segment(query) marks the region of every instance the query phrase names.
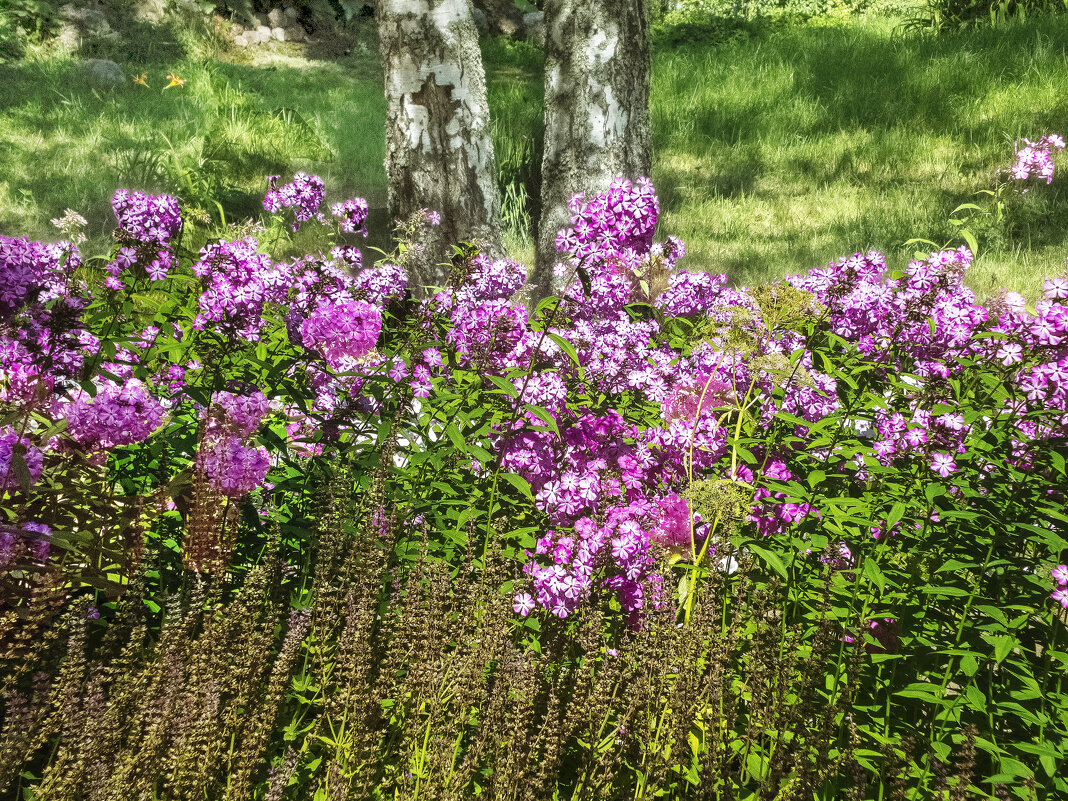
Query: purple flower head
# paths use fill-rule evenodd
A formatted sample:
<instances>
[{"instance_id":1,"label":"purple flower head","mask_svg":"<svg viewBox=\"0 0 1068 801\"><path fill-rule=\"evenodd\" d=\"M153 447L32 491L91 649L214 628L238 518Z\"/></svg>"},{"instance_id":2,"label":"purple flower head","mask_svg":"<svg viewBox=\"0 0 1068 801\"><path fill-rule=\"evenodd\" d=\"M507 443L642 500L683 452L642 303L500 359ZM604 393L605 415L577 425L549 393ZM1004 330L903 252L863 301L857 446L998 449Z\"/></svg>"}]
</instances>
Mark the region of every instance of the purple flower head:
<instances>
[{"instance_id":1,"label":"purple flower head","mask_svg":"<svg viewBox=\"0 0 1068 801\"><path fill-rule=\"evenodd\" d=\"M263 485L269 466L269 456L263 448L245 445L240 437L230 436L203 443L197 457L197 463L210 486L228 497L238 498Z\"/></svg>"},{"instance_id":2,"label":"purple flower head","mask_svg":"<svg viewBox=\"0 0 1068 801\"><path fill-rule=\"evenodd\" d=\"M112 205L119 227L125 234L140 241L166 247L178 236L182 227L179 204L177 198L168 195L154 196L142 192L119 189L113 196Z\"/></svg>"},{"instance_id":3,"label":"purple flower head","mask_svg":"<svg viewBox=\"0 0 1068 801\"><path fill-rule=\"evenodd\" d=\"M499 259L492 262L480 254L472 262L470 275L464 286L457 292L457 299L461 302L471 303L490 300L507 300L513 295L526 283L527 271L523 265L508 259Z\"/></svg>"},{"instance_id":4,"label":"purple flower head","mask_svg":"<svg viewBox=\"0 0 1068 801\"><path fill-rule=\"evenodd\" d=\"M365 269L358 274L354 282L354 291L362 292L365 300L370 303L377 306L385 306L391 301L403 298L407 290L408 274L401 266L387 264L379 267Z\"/></svg>"},{"instance_id":5,"label":"purple flower head","mask_svg":"<svg viewBox=\"0 0 1068 801\"><path fill-rule=\"evenodd\" d=\"M270 409L270 403L262 391L256 390L247 395L239 395L223 390L214 396L213 403L221 413L221 418L209 421L208 431L219 435L226 433L241 437L251 436L259 427L264 417Z\"/></svg>"},{"instance_id":6,"label":"purple flower head","mask_svg":"<svg viewBox=\"0 0 1068 801\"><path fill-rule=\"evenodd\" d=\"M302 324L301 331L304 346L320 352L329 364L336 369L347 362L356 360L368 354L376 345L382 326L382 316L379 308L363 301L352 301L346 303L324 304L313 311Z\"/></svg>"},{"instance_id":7,"label":"purple flower head","mask_svg":"<svg viewBox=\"0 0 1068 801\"><path fill-rule=\"evenodd\" d=\"M366 200L361 198L355 198L331 205L331 212L333 216L339 218L342 231L349 233L357 233L367 236L366 222L368 215L368 205Z\"/></svg>"},{"instance_id":8,"label":"purple flower head","mask_svg":"<svg viewBox=\"0 0 1068 801\"><path fill-rule=\"evenodd\" d=\"M257 252L258 244L254 238L248 237L234 242L223 242L206 246L201 250L199 259L193 266L194 273L201 278L205 288L199 300L200 312L194 322L194 328L203 329L209 326L232 338L253 341L260 339L264 307L268 302L281 303L286 301L292 277L289 264L273 264L268 256Z\"/></svg>"},{"instance_id":9,"label":"purple flower head","mask_svg":"<svg viewBox=\"0 0 1068 801\"><path fill-rule=\"evenodd\" d=\"M1054 151L1064 150L1064 142L1062 138L1054 134L1044 136L1035 143L1025 138L1023 147L1017 146L1015 161L1009 171L1012 178L1018 181L1023 181L1033 178L1044 179L1047 184L1051 183L1054 175L1054 162L1053 157Z\"/></svg>"},{"instance_id":10,"label":"purple flower head","mask_svg":"<svg viewBox=\"0 0 1068 801\"><path fill-rule=\"evenodd\" d=\"M1051 598L1055 601L1061 604L1063 608L1068 609L1068 587L1060 586L1051 593Z\"/></svg>"},{"instance_id":11,"label":"purple flower head","mask_svg":"<svg viewBox=\"0 0 1068 801\"><path fill-rule=\"evenodd\" d=\"M933 472L937 473L943 477L947 477L958 469L951 455L939 452L931 455L931 468Z\"/></svg>"},{"instance_id":12,"label":"purple flower head","mask_svg":"<svg viewBox=\"0 0 1068 801\"><path fill-rule=\"evenodd\" d=\"M343 246L339 245L331 248L330 254L330 258L338 262L342 262L352 270L359 270L363 264L362 252L357 248L352 246Z\"/></svg>"},{"instance_id":13,"label":"purple flower head","mask_svg":"<svg viewBox=\"0 0 1068 801\"><path fill-rule=\"evenodd\" d=\"M36 484L40 479L43 468L43 452L33 445L28 438L21 436L12 426L2 426L0 430L0 490L17 488L20 483L19 473L13 466L13 461L20 458L30 485Z\"/></svg>"},{"instance_id":14,"label":"purple flower head","mask_svg":"<svg viewBox=\"0 0 1068 801\"><path fill-rule=\"evenodd\" d=\"M0 320L9 316L28 302L65 294L65 274L71 272L81 264L81 256L75 247L69 243L50 244L32 241L24 237L16 239L0 236Z\"/></svg>"},{"instance_id":15,"label":"purple flower head","mask_svg":"<svg viewBox=\"0 0 1068 801\"><path fill-rule=\"evenodd\" d=\"M1044 295L1047 300L1063 300L1068 299L1068 276L1060 276L1054 278L1045 280L1044 285Z\"/></svg>"},{"instance_id":16,"label":"purple flower head","mask_svg":"<svg viewBox=\"0 0 1068 801\"><path fill-rule=\"evenodd\" d=\"M121 386L110 384L103 387L92 400L84 394L62 408L68 423L68 430L71 438L87 451L100 451L144 441L163 424L166 413L164 408L139 380L131 378Z\"/></svg>"},{"instance_id":17,"label":"purple flower head","mask_svg":"<svg viewBox=\"0 0 1068 801\"><path fill-rule=\"evenodd\" d=\"M528 593L524 592L516 595L513 605L513 609L516 613L525 617L530 615L534 611L535 605L534 598Z\"/></svg>"},{"instance_id":18,"label":"purple flower head","mask_svg":"<svg viewBox=\"0 0 1068 801\"><path fill-rule=\"evenodd\" d=\"M659 211L659 205L651 181L645 177L633 182L620 178L613 181L606 192L598 194L588 201L582 193L573 197L568 203L572 213L570 229L560 232L556 241L557 250L570 254L581 261L617 255L629 250L643 254L649 251Z\"/></svg>"},{"instance_id":19,"label":"purple flower head","mask_svg":"<svg viewBox=\"0 0 1068 801\"><path fill-rule=\"evenodd\" d=\"M294 175L292 182L280 187L275 186L278 176L269 176L268 181L268 189L263 202L264 209L271 213L281 213L287 209L291 211L294 219L290 228L295 233L305 221L319 217L319 209L325 196L325 184L319 176L299 172Z\"/></svg>"}]
</instances>

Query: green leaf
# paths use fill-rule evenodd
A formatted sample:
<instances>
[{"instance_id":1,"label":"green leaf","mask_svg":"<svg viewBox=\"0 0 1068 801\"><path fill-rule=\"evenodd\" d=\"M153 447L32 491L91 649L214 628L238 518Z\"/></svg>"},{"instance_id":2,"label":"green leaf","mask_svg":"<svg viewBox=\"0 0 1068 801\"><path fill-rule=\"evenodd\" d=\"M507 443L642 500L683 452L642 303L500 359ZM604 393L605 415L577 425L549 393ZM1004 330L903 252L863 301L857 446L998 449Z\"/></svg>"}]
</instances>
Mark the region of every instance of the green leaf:
<instances>
[{"instance_id":1,"label":"green leaf","mask_svg":"<svg viewBox=\"0 0 1068 801\"><path fill-rule=\"evenodd\" d=\"M902 502L896 502L887 517L886 524L886 531L889 532L903 517L907 506Z\"/></svg>"},{"instance_id":2,"label":"green leaf","mask_svg":"<svg viewBox=\"0 0 1068 801\"><path fill-rule=\"evenodd\" d=\"M530 404L523 404L523 409L532 414L540 420L545 423L546 427L553 431L559 436L559 429L555 419L551 413L543 407Z\"/></svg>"},{"instance_id":3,"label":"green leaf","mask_svg":"<svg viewBox=\"0 0 1068 801\"><path fill-rule=\"evenodd\" d=\"M946 703L941 696L941 688L937 685L926 683L919 682L910 684L903 689L893 694L907 698L914 698L932 703L944 705Z\"/></svg>"},{"instance_id":4,"label":"green leaf","mask_svg":"<svg viewBox=\"0 0 1068 801\"><path fill-rule=\"evenodd\" d=\"M495 385L505 394L514 399L519 399L519 391L510 380L500 376L492 374L484 374L484 377Z\"/></svg>"},{"instance_id":5,"label":"green leaf","mask_svg":"<svg viewBox=\"0 0 1068 801\"><path fill-rule=\"evenodd\" d=\"M464 439L460 432L454 423L450 422L445 428L444 432L447 437L455 448L460 451L466 453L467 449Z\"/></svg>"},{"instance_id":6,"label":"green leaf","mask_svg":"<svg viewBox=\"0 0 1068 801\"><path fill-rule=\"evenodd\" d=\"M864 562L862 575L878 588L880 592L885 591L886 580L884 575L877 562L873 559L866 559Z\"/></svg>"},{"instance_id":7,"label":"green leaf","mask_svg":"<svg viewBox=\"0 0 1068 801\"><path fill-rule=\"evenodd\" d=\"M993 646L994 659L999 663L1002 662L1011 651L1016 644L1015 638L1007 636L995 636L987 639Z\"/></svg>"},{"instance_id":8,"label":"green leaf","mask_svg":"<svg viewBox=\"0 0 1068 801\"><path fill-rule=\"evenodd\" d=\"M581 362L573 344L565 338L557 334L550 332L546 332L548 337L564 351L579 370L580 379L584 376L584 367Z\"/></svg>"},{"instance_id":9,"label":"green leaf","mask_svg":"<svg viewBox=\"0 0 1068 801\"><path fill-rule=\"evenodd\" d=\"M578 266L576 271L582 287L583 288L584 296L588 298L591 294L591 281L587 271L583 266Z\"/></svg>"},{"instance_id":10,"label":"green leaf","mask_svg":"<svg viewBox=\"0 0 1068 801\"><path fill-rule=\"evenodd\" d=\"M930 595L934 595L946 597L968 597L971 593L967 590L949 586L929 586L920 588L920 592Z\"/></svg>"},{"instance_id":11,"label":"green leaf","mask_svg":"<svg viewBox=\"0 0 1068 801\"><path fill-rule=\"evenodd\" d=\"M10 467L14 473L21 490L25 493L29 493L33 485L32 477L29 471L28 466L23 455L17 452L12 452L10 459Z\"/></svg>"},{"instance_id":12,"label":"green leaf","mask_svg":"<svg viewBox=\"0 0 1068 801\"><path fill-rule=\"evenodd\" d=\"M786 565L780 556L774 552L751 543L748 547L756 554L783 579L788 579L788 573Z\"/></svg>"},{"instance_id":13,"label":"green leaf","mask_svg":"<svg viewBox=\"0 0 1068 801\"><path fill-rule=\"evenodd\" d=\"M533 496L532 489L528 481L520 475L509 472L503 472L499 475L518 490L522 494L529 499L533 501Z\"/></svg>"}]
</instances>

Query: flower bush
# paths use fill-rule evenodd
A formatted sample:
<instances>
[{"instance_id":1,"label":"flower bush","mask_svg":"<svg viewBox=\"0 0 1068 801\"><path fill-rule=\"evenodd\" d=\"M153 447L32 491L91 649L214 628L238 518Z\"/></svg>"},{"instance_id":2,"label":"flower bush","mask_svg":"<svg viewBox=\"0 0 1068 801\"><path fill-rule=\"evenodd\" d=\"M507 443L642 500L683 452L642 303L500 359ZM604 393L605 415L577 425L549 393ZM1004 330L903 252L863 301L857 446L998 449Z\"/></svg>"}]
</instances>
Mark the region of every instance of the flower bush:
<instances>
[{"instance_id":1,"label":"flower bush","mask_svg":"<svg viewBox=\"0 0 1068 801\"><path fill-rule=\"evenodd\" d=\"M346 236L365 234L366 202L334 203L338 239L329 251L282 259L256 237L219 235L192 251L174 198L116 193L117 244L108 258L83 261L75 245L0 238L0 458L6 617L0 646L57 622L77 646L86 628L119 631L134 587L153 614L160 655L204 631L229 626L260 678L218 674L200 703L204 739L219 720L245 720L218 775L246 796L281 798L290 779L335 787L358 780L410 793L466 765L466 793L508 768L481 762L479 716L469 705L447 714L420 674L402 651L420 603L450 626L481 625L506 634L442 641L443 653L468 653L472 694L487 671L513 671L525 681L586 675L572 692L601 711L599 728L529 742L560 773L545 780L576 797L690 797L711 765L706 793L776 793L796 778L811 794L968 791L1060 794L1067 697L1061 694L1065 540L1068 436L1068 277L1051 277L1034 308L1012 293L984 308L963 281L974 254L966 247L936 250L891 271L880 253L855 254L774 285L734 289L722 275L680 271L681 241L652 241L660 206L645 178L571 201L572 225L558 237L560 295L527 307L524 266L458 247L448 286L421 302L408 294L404 247L372 267ZM28 771L36 792L78 781L73 765L113 759L18 705L48 693L30 686L48 651L5 649L5 734L0 739L0 783L11 780L51 742L58 756ZM609 704L644 673L655 641L692 656L658 692L673 693L674 729ZM264 210L329 226L322 180L300 173L284 187L270 179ZM404 771L334 728L351 713L357 677L373 683L367 736L411 744ZM1051 178L1056 136L1020 151L1012 179ZM448 717L461 726L449 770L427 766L429 731ZM504 641L550 660L543 675L488 649ZM233 610L233 618L174 627L209 607L207 594ZM379 642L387 667L359 667L355 641ZM99 678L99 709L122 702L124 689ZM82 692L71 656L59 659L64 692ZM226 707L230 680L264 693ZM613 754L613 778L600 786L588 767ZM110 780L130 794L141 779L116 768ZM182 789L183 773L175 766L158 781ZM292 715L282 731L273 722L281 707ZM435 222L422 212L404 230ZM161 607L184 596L187 612ZM210 664L242 664L217 652ZM271 774L254 772L270 753Z\"/></svg>"}]
</instances>

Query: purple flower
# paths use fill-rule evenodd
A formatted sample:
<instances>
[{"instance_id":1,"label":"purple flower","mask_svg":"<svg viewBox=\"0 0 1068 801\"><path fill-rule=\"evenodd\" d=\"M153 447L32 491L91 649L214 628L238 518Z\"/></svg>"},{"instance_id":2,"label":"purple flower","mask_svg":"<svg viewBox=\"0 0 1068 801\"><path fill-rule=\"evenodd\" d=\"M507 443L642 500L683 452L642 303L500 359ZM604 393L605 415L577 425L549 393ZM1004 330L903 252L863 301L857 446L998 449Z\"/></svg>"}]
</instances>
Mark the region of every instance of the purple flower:
<instances>
[{"instance_id":1,"label":"purple flower","mask_svg":"<svg viewBox=\"0 0 1068 801\"><path fill-rule=\"evenodd\" d=\"M516 613L525 617L531 614L535 607L535 603L534 598L528 593L524 592L516 595L513 604L513 609Z\"/></svg>"},{"instance_id":2,"label":"purple flower","mask_svg":"<svg viewBox=\"0 0 1068 801\"><path fill-rule=\"evenodd\" d=\"M1064 299L1068 299L1068 277L1055 277L1044 282L1044 295L1048 300Z\"/></svg>"},{"instance_id":3,"label":"purple flower","mask_svg":"<svg viewBox=\"0 0 1068 801\"><path fill-rule=\"evenodd\" d=\"M87 451L100 451L144 441L163 424L166 412L161 403L152 396L139 380L131 378L121 386L111 384L103 387L92 400L83 394L63 407L62 411L68 422L68 430L72 438Z\"/></svg>"},{"instance_id":4,"label":"purple flower","mask_svg":"<svg viewBox=\"0 0 1068 801\"><path fill-rule=\"evenodd\" d=\"M341 203L331 205L331 212L333 216L339 218L342 231L349 233L359 233L367 237L366 221L368 216L368 205L366 200L361 198L354 198Z\"/></svg>"},{"instance_id":5,"label":"purple flower","mask_svg":"<svg viewBox=\"0 0 1068 801\"><path fill-rule=\"evenodd\" d=\"M1060 585L1068 585L1068 565L1061 564L1052 569L1052 579Z\"/></svg>"},{"instance_id":6,"label":"purple flower","mask_svg":"<svg viewBox=\"0 0 1068 801\"><path fill-rule=\"evenodd\" d=\"M269 176L268 181L268 190L264 198L263 207L267 212L280 213L287 209L291 211L294 219L291 225L291 231L296 232L304 222L319 216L319 209L325 195L325 184L319 176L298 172L294 174L292 182L281 187L276 187L277 176Z\"/></svg>"},{"instance_id":7,"label":"purple flower","mask_svg":"<svg viewBox=\"0 0 1068 801\"><path fill-rule=\"evenodd\" d=\"M1051 598L1055 601L1061 604L1063 608L1068 609L1068 587L1061 586L1054 590L1051 594Z\"/></svg>"},{"instance_id":8,"label":"purple flower","mask_svg":"<svg viewBox=\"0 0 1068 801\"><path fill-rule=\"evenodd\" d=\"M242 497L263 484L269 467L268 453L262 448L245 445L240 437L230 436L213 441L206 442L202 445L197 457L198 467L202 470L209 485L226 496L234 498Z\"/></svg>"},{"instance_id":9,"label":"purple flower","mask_svg":"<svg viewBox=\"0 0 1068 801\"><path fill-rule=\"evenodd\" d=\"M120 228L127 235L143 242L155 244L162 247L169 245L180 233L182 226L178 199L170 195L153 196L142 192L120 189L113 195L112 206Z\"/></svg>"},{"instance_id":10,"label":"purple flower","mask_svg":"<svg viewBox=\"0 0 1068 801\"><path fill-rule=\"evenodd\" d=\"M26 469L31 486L37 483L42 475L43 467L43 454L41 450L34 446L28 438L21 436L12 426L2 426L0 430L0 490L18 488L19 482L16 472L12 469L12 461L16 456L21 459Z\"/></svg>"},{"instance_id":11,"label":"purple flower","mask_svg":"<svg viewBox=\"0 0 1068 801\"><path fill-rule=\"evenodd\" d=\"M382 327L382 316L379 308L362 301L352 301L347 303L325 304L315 309L303 323L301 329L304 347L319 351L330 365L336 369L369 353L375 346Z\"/></svg>"},{"instance_id":12,"label":"purple flower","mask_svg":"<svg viewBox=\"0 0 1068 801\"><path fill-rule=\"evenodd\" d=\"M938 452L931 455L931 469L943 477L947 477L958 469L951 455Z\"/></svg>"}]
</instances>

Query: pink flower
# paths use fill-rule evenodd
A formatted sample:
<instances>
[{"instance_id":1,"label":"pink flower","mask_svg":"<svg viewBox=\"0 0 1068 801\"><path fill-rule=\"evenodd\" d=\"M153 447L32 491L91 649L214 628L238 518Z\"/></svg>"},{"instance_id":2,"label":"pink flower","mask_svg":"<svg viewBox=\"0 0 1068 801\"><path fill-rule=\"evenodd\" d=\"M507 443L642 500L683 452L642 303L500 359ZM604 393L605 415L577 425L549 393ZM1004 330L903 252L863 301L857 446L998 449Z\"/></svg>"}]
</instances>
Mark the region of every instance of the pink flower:
<instances>
[{"instance_id":1,"label":"pink flower","mask_svg":"<svg viewBox=\"0 0 1068 801\"><path fill-rule=\"evenodd\" d=\"M943 477L947 477L958 469L953 460L951 455L943 453L936 453L932 455L931 469Z\"/></svg>"},{"instance_id":2,"label":"pink flower","mask_svg":"<svg viewBox=\"0 0 1068 801\"><path fill-rule=\"evenodd\" d=\"M1052 569L1052 578L1060 585L1068 585L1068 565L1061 564Z\"/></svg>"},{"instance_id":3,"label":"pink flower","mask_svg":"<svg viewBox=\"0 0 1068 801\"><path fill-rule=\"evenodd\" d=\"M1051 593L1051 598L1055 601L1061 604L1063 608L1068 609L1068 587L1059 587Z\"/></svg>"},{"instance_id":4,"label":"pink flower","mask_svg":"<svg viewBox=\"0 0 1068 801\"><path fill-rule=\"evenodd\" d=\"M1068 278L1061 277L1045 280L1043 287L1045 297L1051 300L1068 298Z\"/></svg>"},{"instance_id":5,"label":"pink flower","mask_svg":"<svg viewBox=\"0 0 1068 801\"><path fill-rule=\"evenodd\" d=\"M534 611L534 599L530 593L520 593L516 597L516 601L512 604L512 608L516 613L525 617Z\"/></svg>"},{"instance_id":6,"label":"pink flower","mask_svg":"<svg viewBox=\"0 0 1068 801\"><path fill-rule=\"evenodd\" d=\"M1023 350L1021 345L1017 343L1007 342L1001 345L997 351L996 356L1003 366L1009 366L1022 361Z\"/></svg>"}]
</instances>

